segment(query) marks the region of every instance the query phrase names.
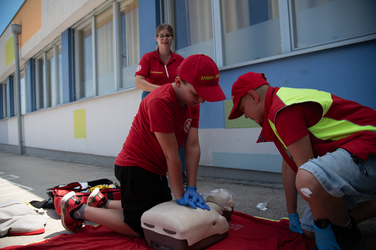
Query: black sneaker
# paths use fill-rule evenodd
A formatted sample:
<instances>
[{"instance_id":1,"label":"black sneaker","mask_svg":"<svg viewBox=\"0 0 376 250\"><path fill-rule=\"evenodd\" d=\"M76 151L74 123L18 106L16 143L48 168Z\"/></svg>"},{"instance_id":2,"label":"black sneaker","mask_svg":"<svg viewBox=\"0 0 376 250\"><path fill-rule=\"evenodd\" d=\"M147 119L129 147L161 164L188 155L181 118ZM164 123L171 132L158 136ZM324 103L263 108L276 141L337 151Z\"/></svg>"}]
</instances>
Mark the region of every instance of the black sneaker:
<instances>
[{"instance_id":1,"label":"black sneaker","mask_svg":"<svg viewBox=\"0 0 376 250\"><path fill-rule=\"evenodd\" d=\"M332 228L336 238L338 244L341 248L343 250L349 250L353 249L356 244L360 242L362 235L361 231L357 226L355 220L351 215L350 217L352 225L351 228L332 225Z\"/></svg>"}]
</instances>

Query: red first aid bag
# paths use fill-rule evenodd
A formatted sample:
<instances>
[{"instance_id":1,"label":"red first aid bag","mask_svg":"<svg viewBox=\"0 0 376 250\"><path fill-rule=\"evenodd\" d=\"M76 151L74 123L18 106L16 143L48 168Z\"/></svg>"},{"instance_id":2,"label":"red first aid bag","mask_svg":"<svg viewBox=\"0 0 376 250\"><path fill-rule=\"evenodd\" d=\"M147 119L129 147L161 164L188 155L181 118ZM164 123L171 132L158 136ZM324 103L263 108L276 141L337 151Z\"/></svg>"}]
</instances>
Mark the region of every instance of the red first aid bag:
<instances>
[{"instance_id":1,"label":"red first aid bag","mask_svg":"<svg viewBox=\"0 0 376 250\"><path fill-rule=\"evenodd\" d=\"M49 197L53 200L54 207L57 213L61 216L62 212L60 206L61 199L69 192L74 191L76 196L86 204L87 204L87 200L92 191L97 187L99 188L102 194L106 197L111 200L121 200L120 186L108 179L100 179L96 180L87 182L75 182L68 184L64 184L56 186L52 188L47 189L47 193Z\"/></svg>"}]
</instances>

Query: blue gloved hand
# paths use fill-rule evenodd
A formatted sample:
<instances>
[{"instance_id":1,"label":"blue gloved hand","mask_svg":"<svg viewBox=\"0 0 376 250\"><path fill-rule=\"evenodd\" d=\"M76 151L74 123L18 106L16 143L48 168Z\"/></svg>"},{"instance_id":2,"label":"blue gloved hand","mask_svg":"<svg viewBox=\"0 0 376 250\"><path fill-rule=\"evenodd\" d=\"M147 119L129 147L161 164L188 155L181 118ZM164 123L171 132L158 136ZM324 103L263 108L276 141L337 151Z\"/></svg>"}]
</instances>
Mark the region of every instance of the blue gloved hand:
<instances>
[{"instance_id":1,"label":"blue gloved hand","mask_svg":"<svg viewBox=\"0 0 376 250\"><path fill-rule=\"evenodd\" d=\"M183 197L177 200L177 203L180 205L186 206L188 205L196 209L198 207L200 207L202 209L206 209L210 211L210 207L206 204L202 196L196 191L198 189L197 188L193 186L188 186L190 187L187 187Z\"/></svg>"},{"instance_id":2,"label":"blue gloved hand","mask_svg":"<svg viewBox=\"0 0 376 250\"><path fill-rule=\"evenodd\" d=\"M299 214L297 213L293 214L289 214L288 216L289 220L289 227L290 231L298 233L303 234L303 232L301 228L299 217Z\"/></svg>"},{"instance_id":3,"label":"blue gloved hand","mask_svg":"<svg viewBox=\"0 0 376 250\"><path fill-rule=\"evenodd\" d=\"M331 249L329 250L336 249L334 250L339 250L341 249L337 242L335 235L332 229L331 224L329 224L326 228L322 229L318 228L315 224L314 227L315 237L316 245L317 249L322 250Z\"/></svg>"},{"instance_id":4,"label":"blue gloved hand","mask_svg":"<svg viewBox=\"0 0 376 250\"><path fill-rule=\"evenodd\" d=\"M180 205L185 206L190 206L196 209L198 207L190 200L186 200L184 196L179 199L175 201Z\"/></svg>"}]
</instances>

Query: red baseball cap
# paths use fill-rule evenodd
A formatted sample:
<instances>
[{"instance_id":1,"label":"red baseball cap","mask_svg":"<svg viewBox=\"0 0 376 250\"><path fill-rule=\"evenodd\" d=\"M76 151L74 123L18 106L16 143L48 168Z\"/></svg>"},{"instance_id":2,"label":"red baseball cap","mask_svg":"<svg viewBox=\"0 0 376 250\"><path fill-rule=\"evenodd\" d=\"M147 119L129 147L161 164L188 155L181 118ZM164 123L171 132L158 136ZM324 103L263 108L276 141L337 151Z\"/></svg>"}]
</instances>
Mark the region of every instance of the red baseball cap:
<instances>
[{"instance_id":1,"label":"red baseball cap","mask_svg":"<svg viewBox=\"0 0 376 250\"><path fill-rule=\"evenodd\" d=\"M239 77L237 81L235 81L232 87L232 91L233 107L230 114L228 118L230 120L235 119L243 115L243 113L238 107L239 104L242 97L248 93L248 91L253 90L261 86L266 84L270 85L266 80L265 74L261 73L259 73L249 72Z\"/></svg>"},{"instance_id":2,"label":"red baseball cap","mask_svg":"<svg viewBox=\"0 0 376 250\"><path fill-rule=\"evenodd\" d=\"M199 96L206 101L213 102L220 101L226 99L226 97L218 83L219 83L219 71L217 66L215 62L209 57L203 54L195 54L197 55L192 55L184 59L177 70L177 74L185 81L192 85Z\"/></svg>"}]
</instances>

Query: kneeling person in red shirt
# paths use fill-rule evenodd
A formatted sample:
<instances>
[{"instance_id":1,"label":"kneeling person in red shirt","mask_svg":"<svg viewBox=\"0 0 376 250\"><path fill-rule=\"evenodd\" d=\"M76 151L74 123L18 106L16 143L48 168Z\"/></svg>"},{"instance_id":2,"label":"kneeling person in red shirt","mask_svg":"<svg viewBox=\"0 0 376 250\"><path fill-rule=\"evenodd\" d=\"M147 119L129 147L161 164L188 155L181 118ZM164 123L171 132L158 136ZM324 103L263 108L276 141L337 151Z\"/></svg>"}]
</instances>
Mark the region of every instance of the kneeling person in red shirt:
<instances>
[{"instance_id":1,"label":"kneeling person in red shirt","mask_svg":"<svg viewBox=\"0 0 376 250\"><path fill-rule=\"evenodd\" d=\"M214 61L207 56L201 54L188 57L181 64L177 71L178 75L173 83L164 85L156 89L141 101L139 109L133 121L132 126L121 151L115 161L115 176L120 181L122 201L107 200L98 189L94 190L88 200L88 205L84 205L72 192L66 195L61 201L62 215L62 225L69 231L76 231L81 228L85 219L99 224L113 230L129 236L143 236L143 230L141 226L141 217L144 212L158 204L172 199L171 193L166 176L168 171L170 185L175 198L179 205L202 209L209 209L201 195L196 190L197 172L200 156L200 149L198 135L200 104L206 101L212 102L224 100L225 96L219 85L219 73L218 68ZM185 140L185 163L187 174L188 188L184 190L181 172L181 164L179 156L179 150Z\"/></svg>"}]
</instances>

